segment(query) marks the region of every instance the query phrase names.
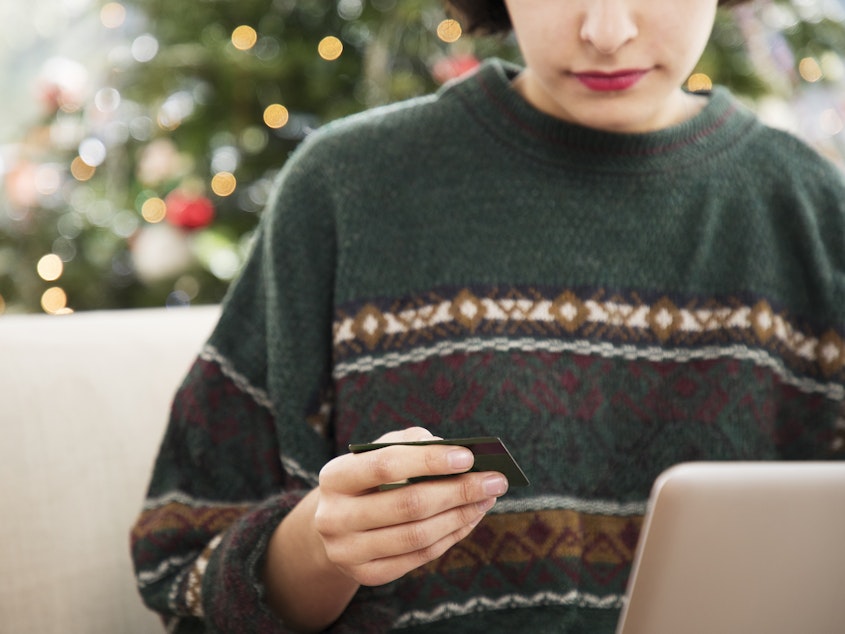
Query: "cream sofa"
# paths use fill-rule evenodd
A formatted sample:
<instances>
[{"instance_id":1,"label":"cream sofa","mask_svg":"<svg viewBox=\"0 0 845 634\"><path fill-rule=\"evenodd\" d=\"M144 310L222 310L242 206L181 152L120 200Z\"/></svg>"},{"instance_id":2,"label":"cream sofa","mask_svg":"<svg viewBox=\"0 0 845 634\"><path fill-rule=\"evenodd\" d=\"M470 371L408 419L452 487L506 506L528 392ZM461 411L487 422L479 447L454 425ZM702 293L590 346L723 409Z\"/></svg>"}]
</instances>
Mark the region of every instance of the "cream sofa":
<instances>
[{"instance_id":1,"label":"cream sofa","mask_svg":"<svg viewBox=\"0 0 845 634\"><path fill-rule=\"evenodd\" d=\"M144 607L135 588L129 554L128 532L142 502L173 393L217 319L220 310L214 306L177 309L148 309L78 313L70 316L0 315L0 542L0 631L12 634L124 634L164 632L159 620Z\"/></svg>"}]
</instances>

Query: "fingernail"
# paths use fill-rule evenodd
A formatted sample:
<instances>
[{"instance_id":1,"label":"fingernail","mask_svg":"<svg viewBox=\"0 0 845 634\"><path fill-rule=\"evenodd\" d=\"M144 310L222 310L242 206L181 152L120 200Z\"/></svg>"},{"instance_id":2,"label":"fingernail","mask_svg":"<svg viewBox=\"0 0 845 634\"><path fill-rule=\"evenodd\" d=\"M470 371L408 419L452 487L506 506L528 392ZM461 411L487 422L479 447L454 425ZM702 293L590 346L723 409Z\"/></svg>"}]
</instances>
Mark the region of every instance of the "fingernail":
<instances>
[{"instance_id":1,"label":"fingernail","mask_svg":"<svg viewBox=\"0 0 845 634\"><path fill-rule=\"evenodd\" d=\"M449 466L453 469L466 469L472 466L474 459L472 452L466 449L458 449L450 452L447 456Z\"/></svg>"},{"instance_id":2,"label":"fingernail","mask_svg":"<svg viewBox=\"0 0 845 634\"><path fill-rule=\"evenodd\" d=\"M483 490L486 495L495 496L499 496L505 493L507 490L508 483L505 477L500 475L486 477L483 483Z\"/></svg>"}]
</instances>

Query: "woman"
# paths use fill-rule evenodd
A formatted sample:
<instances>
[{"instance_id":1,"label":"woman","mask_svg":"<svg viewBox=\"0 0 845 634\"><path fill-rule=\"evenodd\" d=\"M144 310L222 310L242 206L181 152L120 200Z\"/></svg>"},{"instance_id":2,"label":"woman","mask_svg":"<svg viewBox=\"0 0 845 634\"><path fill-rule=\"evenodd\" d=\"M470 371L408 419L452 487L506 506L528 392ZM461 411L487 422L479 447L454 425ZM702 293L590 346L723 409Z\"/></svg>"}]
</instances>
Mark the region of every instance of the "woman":
<instances>
[{"instance_id":1,"label":"woman","mask_svg":"<svg viewBox=\"0 0 845 634\"><path fill-rule=\"evenodd\" d=\"M706 47L718 0L507 0L503 2L452 2L467 24L489 31L513 29L526 63L522 69L495 60L433 95L331 123L308 138L285 165L250 261L227 298L221 321L178 393L143 513L133 532L133 550L141 591L150 606L166 615L174 631L493 632L610 632L614 631L651 482L667 466L690 459L822 459L838 457L845 388L845 188L840 173L797 140L765 127L724 89L692 95L681 87ZM399 445L355 455L345 451L349 442L418 440L484 435L503 437L533 483L511 491L502 474L471 471L472 454L460 447ZM423 475L452 475L387 490L380 485Z\"/></svg>"}]
</instances>

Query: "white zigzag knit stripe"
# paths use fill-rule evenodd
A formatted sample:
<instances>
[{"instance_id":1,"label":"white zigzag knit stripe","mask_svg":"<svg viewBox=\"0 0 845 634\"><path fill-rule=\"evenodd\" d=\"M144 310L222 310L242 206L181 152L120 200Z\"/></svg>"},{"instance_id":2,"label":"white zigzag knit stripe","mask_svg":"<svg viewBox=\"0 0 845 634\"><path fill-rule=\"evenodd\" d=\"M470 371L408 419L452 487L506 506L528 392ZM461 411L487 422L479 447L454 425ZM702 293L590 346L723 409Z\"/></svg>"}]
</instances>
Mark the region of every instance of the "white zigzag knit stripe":
<instances>
[{"instance_id":1,"label":"white zigzag knit stripe","mask_svg":"<svg viewBox=\"0 0 845 634\"><path fill-rule=\"evenodd\" d=\"M304 468L295 460L281 453L280 458L284 469L288 474L293 475L307 482L311 485L316 487L319 483L319 475Z\"/></svg>"},{"instance_id":2,"label":"white zigzag knit stripe","mask_svg":"<svg viewBox=\"0 0 845 634\"><path fill-rule=\"evenodd\" d=\"M341 379L352 374L369 372L382 368L396 368L405 364L419 362L434 357L460 353L468 353L488 351L506 352L515 351L590 354L608 358L635 360L686 362L727 358L751 362L770 369L785 383L803 392L820 394L837 401L845 399L845 386L832 382L826 383L798 376L789 371L780 360L760 350L752 349L742 345L719 346L691 349L666 349L658 347L643 347L581 341L540 340L531 338L514 339L506 338L472 338L461 341L446 341L432 346L416 348L406 353L389 353L378 356L365 356L351 362L337 364L334 369L334 378Z\"/></svg>"},{"instance_id":3,"label":"white zigzag knit stripe","mask_svg":"<svg viewBox=\"0 0 845 634\"><path fill-rule=\"evenodd\" d=\"M255 387L241 374L235 370L231 362L224 356L212 345L206 344L200 354L200 358L206 361L216 363L226 377L233 381L238 388L252 397L256 403L273 413L273 406L272 401L266 391Z\"/></svg>"},{"instance_id":4,"label":"white zigzag knit stripe","mask_svg":"<svg viewBox=\"0 0 845 634\"><path fill-rule=\"evenodd\" d=\"M472 599L462 604L451 602L443 604L432 610L426 611L417 610L404 614L393 624L396 628L433 622L446 618L465 615L478 612L518 608L534 607L543 605L578 606L605 609L621 609L623 602L623 595L610 595L602 597L573 590L565 594L550 592L542 592L531 596L515 595L508 595L494 599L482 597Z\"/></svg>"},{"instance_id":5,"label":"white zigzag knit stripe","mask_svg":"<svg viewBox=\"0 0 845 634\"><path fill-rule=\"evenodd\" d=\"M170 574L174 570L178 570L182 568L197 556L197 552L193 552L181 557L172 557L162 562L153 570L137 572L137 584L140 589L157 582Z\"/></svg>"},{"instance_id":6,"label":"white zigzag knit stripe","mask_svg":"<svg viewBox=\"0 0 845 634\"><path fill-rule=\"evenodd\" d=\"M491 510L491 514L508 513L516 513L558 510L576 511L583 514L623 517L643 515L646 511L647 501L620 502L604 500L588 500L563 496L540 496L511 500L506 497L499 499Z\"/></svg>"}]
</instances>

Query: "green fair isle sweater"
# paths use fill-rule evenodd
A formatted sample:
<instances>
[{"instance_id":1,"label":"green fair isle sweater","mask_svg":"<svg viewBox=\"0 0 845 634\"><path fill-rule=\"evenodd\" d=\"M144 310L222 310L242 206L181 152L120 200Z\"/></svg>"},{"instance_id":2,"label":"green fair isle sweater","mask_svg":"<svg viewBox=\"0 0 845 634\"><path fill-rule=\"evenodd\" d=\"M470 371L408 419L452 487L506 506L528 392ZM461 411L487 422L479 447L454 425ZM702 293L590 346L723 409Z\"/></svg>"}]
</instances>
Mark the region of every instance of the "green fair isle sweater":
<instances>
[{"instance_id":1,"label":"green fair isle sweater","mask_svg":"<svg viewBox=\"0 0 845 634\"><path fill-rule=\"evenodd\" d=\"M532 109L508 85L517 69L492 60L473 75L427 97L346 119L313 133L286 164L251 258L227 299L221 321L178 392L144 509L133 531L132 549L141 593L176 632L285 632L264 605L258 574L267 540L281 518L314 486L321 466L353 442L369 441L387 431L418 424L443 437L498 435L505 440L533 483L504 496L473 533L438 560L384 587L362 588L330 632L343 632L612 632L615 627L651 484L660 471L683 460L839 459L845 430L845 186L839 172L790 135L766 128L723 89L715 89L701 115L675 128L644 135L618 135L570 125Z\"/></svg>"}]
</instances>

